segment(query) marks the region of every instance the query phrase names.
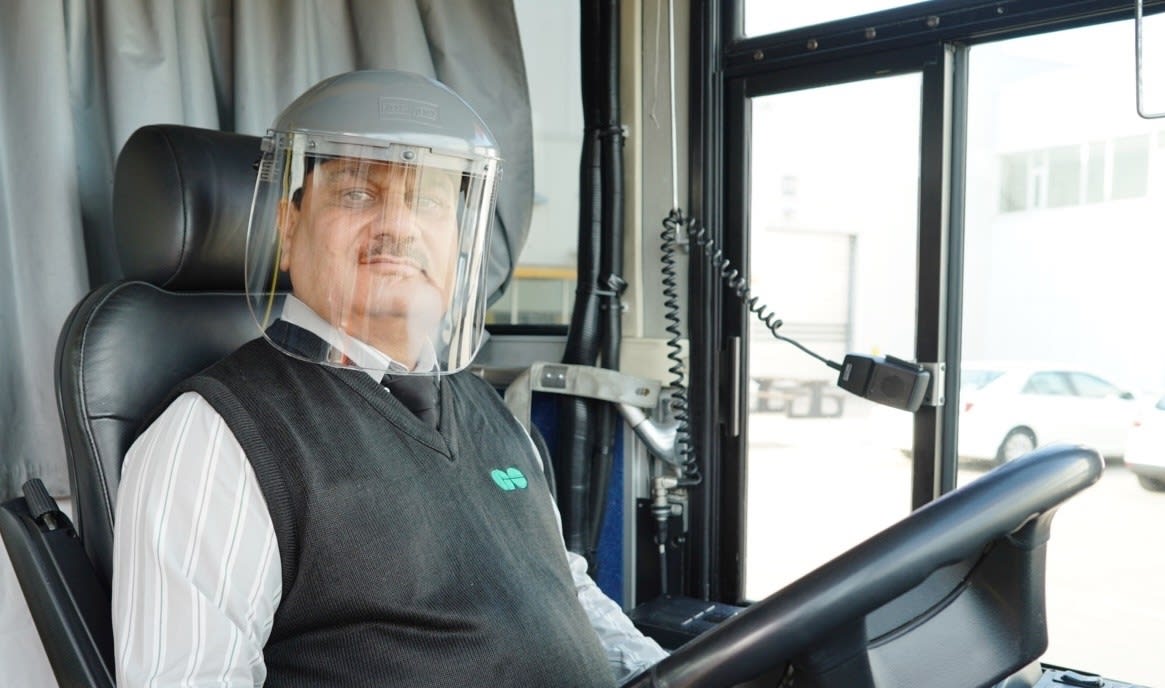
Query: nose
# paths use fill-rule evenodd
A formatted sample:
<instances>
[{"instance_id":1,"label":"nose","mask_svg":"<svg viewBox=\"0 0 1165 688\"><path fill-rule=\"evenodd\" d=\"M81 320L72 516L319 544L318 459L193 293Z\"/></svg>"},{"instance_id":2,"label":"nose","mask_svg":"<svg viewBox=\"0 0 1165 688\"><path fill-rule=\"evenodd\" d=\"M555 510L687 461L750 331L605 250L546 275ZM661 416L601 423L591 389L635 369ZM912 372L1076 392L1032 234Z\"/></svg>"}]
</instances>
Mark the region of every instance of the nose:
<instances>
[{"instance_id":1,"label":"nose","mask_svg":"<svg viewBox=\"0 0 1165 688\"><path fill-rule=\"evenodd\" d=\"M400 239L411 238L417 233L417 225L414 209L403 191L393 190L394 192L386 194L375 222L375 233L387 235Z\"/></svg>"}]
</instances>

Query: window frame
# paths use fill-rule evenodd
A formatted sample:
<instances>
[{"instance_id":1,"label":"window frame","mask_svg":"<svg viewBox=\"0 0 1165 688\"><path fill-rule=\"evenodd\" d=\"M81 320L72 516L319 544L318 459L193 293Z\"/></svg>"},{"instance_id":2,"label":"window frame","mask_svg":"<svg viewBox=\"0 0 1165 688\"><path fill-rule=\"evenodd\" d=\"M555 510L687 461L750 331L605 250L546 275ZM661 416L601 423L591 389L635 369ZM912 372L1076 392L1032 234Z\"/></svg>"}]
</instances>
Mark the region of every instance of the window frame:
<instances>
[{"instance_id":1,"label":"window frame","mask_svg":"<svg viewBox=\"0 0 1165 688\"><path fill-rule=\"evenodd\" d=\"M1002 0L990 3L940 0L763 36L743 36L743 1L697 0L692 12L691 166L690 191L694 216L703 218L708 232L734 266L748 266L747 100L757 96L872 77L898 70L922 71L916 352L917 360L934 364L932 372L941 383L941 405L924 405L914 418L912 508L918 507L955 488L961 352L964 172L966 135L967 51L974 44L1134 17L1132 4L1111 0ZM720 282L719 276L694 259L690 268L690 321L692 378L708 381L691 395L693 443L706 461L704 484L694 491L690 594L726 602L743 603L747 454L747 372L747 311ZM1165 0L1146 0L1145 15L1165 10ZM739 422L717 422L726 414Z\"/></svg>"}]
</instances>

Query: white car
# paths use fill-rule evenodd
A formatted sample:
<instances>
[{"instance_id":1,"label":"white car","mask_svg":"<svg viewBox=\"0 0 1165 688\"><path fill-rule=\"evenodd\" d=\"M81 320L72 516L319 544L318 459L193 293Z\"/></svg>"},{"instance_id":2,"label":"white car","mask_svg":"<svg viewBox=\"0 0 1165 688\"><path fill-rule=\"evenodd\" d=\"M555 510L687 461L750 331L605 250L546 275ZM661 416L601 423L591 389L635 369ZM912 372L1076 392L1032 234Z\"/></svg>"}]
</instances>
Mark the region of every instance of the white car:
<instances>
[{"instance_id":1,"label":"white car","mask_svg":"<svg viewBox=\"0 0 1165 688\"><path fill-rule=\"evenodd\" d=\"M1142 407L1133 394L1092 373L1038 364L1014 363L966 363L961 370L959 437L959 458L990 461L1001 463L1012 460L1039 446L1058 441L1084 444L1111 458L1123 457L1130 429L1138 422Z\"/></svg>"},{"instance_id":2,"label":"white car","mask_svg":"<svg viewBox=\"0 0 1165 688\"><path fill-rule=\"evenodd\" d=\"M1140 483L1145 489L1156 492L1165 492L1165 397L1161 397L1153 408L1147 411L1141 419L1141 423L1132 429L1129 434L1125 457L1125 463L1128 470L1137 476Z\"/></svg>"}]
</instances>

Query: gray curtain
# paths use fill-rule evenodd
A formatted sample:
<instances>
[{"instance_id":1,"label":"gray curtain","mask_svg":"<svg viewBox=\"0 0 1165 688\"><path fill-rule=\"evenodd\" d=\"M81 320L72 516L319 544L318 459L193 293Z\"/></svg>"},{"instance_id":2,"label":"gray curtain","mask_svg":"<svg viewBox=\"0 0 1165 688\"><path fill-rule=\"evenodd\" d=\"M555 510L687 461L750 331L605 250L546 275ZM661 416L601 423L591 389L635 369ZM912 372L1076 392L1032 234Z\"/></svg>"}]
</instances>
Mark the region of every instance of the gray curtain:
<instances>
[{"instance_id":1,"label":"gray curtain","mask_svg":"<svg viewBox=\"0 0 1165 688\"><path fill-rule=\"evenodd\" d=\"M325 77L352 69L394 67L434 76L461 94L484 118L501 144L505 162L488 286L493 299L503 290L526 237L532 204L533 180L530 107L516 18L509 0L7 0L0 24L0 279L0 500L12 497L27 478L40 476L57 496L69 492L53 387L53 358L57 335L66 314L89 288L121 277L110 225L110 201L115 155L133 130L150 123L175 123L261 135L280 110L302 91Z\"/></svg>"}]
</instances>

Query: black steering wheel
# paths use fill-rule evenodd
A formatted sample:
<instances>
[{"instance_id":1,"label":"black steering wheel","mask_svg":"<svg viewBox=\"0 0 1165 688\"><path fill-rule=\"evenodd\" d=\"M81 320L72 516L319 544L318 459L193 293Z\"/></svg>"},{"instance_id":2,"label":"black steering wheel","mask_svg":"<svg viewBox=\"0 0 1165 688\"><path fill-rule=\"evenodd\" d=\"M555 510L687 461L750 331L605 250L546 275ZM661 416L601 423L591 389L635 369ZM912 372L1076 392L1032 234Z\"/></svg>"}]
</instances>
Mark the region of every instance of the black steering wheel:
<instances>
[{"instance_id":1,"label":"black steering wheel","mask_svg":"<svg viewBox=\"0 0 1165 688\"><path fill-rule=\"evenodd\" d=\"M714 688L735 686L792 662L795 668L810 666L796 686L862 688L866 686L988 686L1038 658L1047 646L1043 599L1044 544L1050 533L1050 522L1058 504L1099 480L1105 464L1096 450L1074 445L1052 445L1027 454L934 501L777 592L751 606L692 641L625 685L634 688Z\"/></svg>"}]
</instances>

